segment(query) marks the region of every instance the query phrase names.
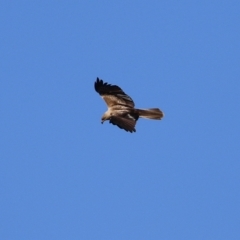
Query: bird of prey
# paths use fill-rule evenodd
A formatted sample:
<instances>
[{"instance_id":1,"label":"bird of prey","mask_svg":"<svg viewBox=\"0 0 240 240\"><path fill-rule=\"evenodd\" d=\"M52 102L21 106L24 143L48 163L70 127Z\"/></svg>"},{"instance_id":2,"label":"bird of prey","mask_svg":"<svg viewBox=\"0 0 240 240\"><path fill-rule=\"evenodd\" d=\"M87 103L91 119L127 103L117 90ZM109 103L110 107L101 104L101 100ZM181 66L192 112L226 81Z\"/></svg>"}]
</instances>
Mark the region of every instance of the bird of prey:
<instances>
[{"instance_id":1,"label":"bird of prey","mask_svg":"<svg viewBox=\"0 0 240 240\"><path fill-rule=\"evenodd\" d=\"M118 86L109 84L97 78L94 85L95 89L105 101L107 105L108 109L104 114L101 119L101 124L108 119L111 124L116 125L120 128L130 132L136 132L135 126L137 121L139 117L142 118L152 119L159 120L163 118L164 114L160 109L156 108L142 109L138 109L134 108L135 104L131 97L130 97Z\"/></svg>"}]
</instances>

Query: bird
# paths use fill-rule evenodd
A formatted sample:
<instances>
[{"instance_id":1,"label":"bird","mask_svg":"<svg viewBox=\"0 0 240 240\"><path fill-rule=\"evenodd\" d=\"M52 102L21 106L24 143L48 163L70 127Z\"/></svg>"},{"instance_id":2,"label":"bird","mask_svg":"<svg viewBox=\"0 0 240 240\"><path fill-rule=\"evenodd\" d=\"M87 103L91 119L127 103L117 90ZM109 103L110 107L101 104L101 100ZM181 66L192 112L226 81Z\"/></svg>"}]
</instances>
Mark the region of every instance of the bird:
<instances>
[{"instance_id":1,"label":"bird","mask_svg":"<svg viewBox=\"0 0 240 240\"><path fill-rule=\"evenodd\" d=\"M119 86L110 84L97 77L97 78L94 84L95 91L103 98L107 105L108 109L103 115L101 119L101 124L108 120L112 124L118 126L119 128L131 133L136 132L135 126L139 118L144 118L148 119L161 120L165 114L158 108L140 109L135 108L135 104L131 97L126 94Z\"/></svg>"}]
</instances>

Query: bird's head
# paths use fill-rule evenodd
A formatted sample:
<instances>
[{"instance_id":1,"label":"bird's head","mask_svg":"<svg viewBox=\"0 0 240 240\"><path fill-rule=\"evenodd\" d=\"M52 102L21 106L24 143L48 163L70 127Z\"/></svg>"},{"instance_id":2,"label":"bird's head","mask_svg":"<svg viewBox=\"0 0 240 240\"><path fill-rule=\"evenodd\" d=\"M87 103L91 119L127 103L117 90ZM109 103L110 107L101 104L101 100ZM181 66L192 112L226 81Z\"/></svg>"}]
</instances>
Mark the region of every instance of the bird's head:
<instances>
[{"instance_id":1,"label":"bird's head","mask_svg":"<svg viewBox=\"0 0 240 240\"><path fill-rule=\"evenodd\" d=\"M110 116L106 113L105 112L101 119L101 122L103 125L104 121L108 120Z\"/></svg>"},{"instance_id":2,"label":"bird's head","mask_svg":"<svg viewBox=\"0 0 240 240\"><path fill-rule=\"evenodd\" d=\"M107 120L105 116L103 115L101 119L101 123L103 124L105 120L106 121Z\"/></svg>"}]
</instances>

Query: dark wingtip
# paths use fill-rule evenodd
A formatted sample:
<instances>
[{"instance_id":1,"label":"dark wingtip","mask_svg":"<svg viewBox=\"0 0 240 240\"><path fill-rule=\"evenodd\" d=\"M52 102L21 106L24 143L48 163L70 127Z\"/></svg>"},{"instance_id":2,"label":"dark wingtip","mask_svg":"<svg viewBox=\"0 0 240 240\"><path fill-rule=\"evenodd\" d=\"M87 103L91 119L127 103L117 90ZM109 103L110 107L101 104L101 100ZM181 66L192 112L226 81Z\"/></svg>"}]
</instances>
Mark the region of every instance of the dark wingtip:
<instances>
[{"instance_id":1,"label":"dark wingtip","mask_svg":"<svg viewBox=\"0 0 240 240\"><path fill-rule=\"evenodd\" d=\"M97 76L97 78L94 85L96 91L99 92L99 86L100 88L103 84L103 80L100 80Z\"/></svg>"},{"instance_id":2,"label":"dark wingtip","mask_svg":"<svg viewBox=\"0 0 240 240\"><path fill-rule=\"evenodd\" d=\"M132 133L136 132L136 129L135 128L130 130L124 129L124 130L128 132Z\"/></svg>"}]
</instances>

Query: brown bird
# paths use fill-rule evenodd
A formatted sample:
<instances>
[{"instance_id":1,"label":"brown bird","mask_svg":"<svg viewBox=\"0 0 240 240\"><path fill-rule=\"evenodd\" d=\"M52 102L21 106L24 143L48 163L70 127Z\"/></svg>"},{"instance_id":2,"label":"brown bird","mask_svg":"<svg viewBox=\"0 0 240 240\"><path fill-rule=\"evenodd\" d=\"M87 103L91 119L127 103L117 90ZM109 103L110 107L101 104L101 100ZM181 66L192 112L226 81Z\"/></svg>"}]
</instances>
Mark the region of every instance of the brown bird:
<instances>
[{"instance_id":1,"label":"brown bird","mask_svg":"<svg viewBox=\"0 0 240 240\"><path fill-rule=\"evenodd\" d=\"M156 108L142 109L138 109L134 108L135 105L131 97L128 96L121 88L116 85L112 85L104 82L97 77L95 84L95 89L101 96L105 101L108 107L108 109L104 114L101 119L101 123L107 120L114 125L116 125L120 128L130 132L136 132L135 126L137 121L139 117L142 118L152 119L159 120L163 118L164 114L160 109Z\"/></svg>"}]
</instances>

